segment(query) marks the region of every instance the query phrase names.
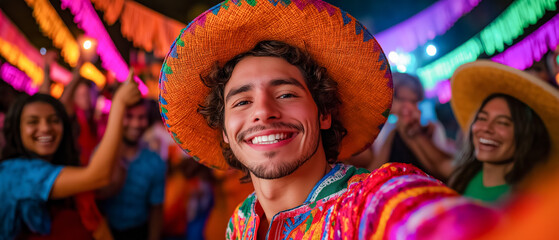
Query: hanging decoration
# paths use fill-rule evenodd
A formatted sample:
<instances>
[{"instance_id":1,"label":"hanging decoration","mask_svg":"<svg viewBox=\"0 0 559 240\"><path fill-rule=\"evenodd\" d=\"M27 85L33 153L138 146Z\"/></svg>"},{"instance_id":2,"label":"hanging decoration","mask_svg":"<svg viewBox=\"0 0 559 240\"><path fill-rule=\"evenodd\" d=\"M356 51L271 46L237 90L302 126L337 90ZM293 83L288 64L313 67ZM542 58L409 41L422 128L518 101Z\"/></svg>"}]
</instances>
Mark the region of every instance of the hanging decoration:
<instances>
[{"instance_id":1,"label":"hanging decoration","mask_svg":"<svg viewBox=\"0 0 559 240\"><path fill-rule=\"evenodd\" d=\"M493 57L492 60L518 69L523 70L531 66L534 62L538 62L547 52L552 51L559 45L559 13L535 31L516 44L512 46L505 51Z\"/></svg>"},{"instance_id":2,"label":"hanging decoration","mask_svg":"<svg viewBox=\"0 0 559 240\"><path fill-rule=\"evenodd\" d=\"M118 19L120 19L122 34L136 46L150 52L152 51L156 57L163 58L168 51L172 43L180 32L187 25L165 16L134 1L116 0L91 0L97 9L104 11L105 21L109 24L113 24Z\"/></svg>"},{"instance_id":3,"label":"hanging decoration","mask_svg":"<svg viewBox=\"0 0 559 240\"><path fill-rule=\"evenodd\" d=\"M520 70L524 70L529 67L535 62L540 61L543 56L548 52L553 50L559 47L559 13L521 41L510 47L500 54L494 56L491 60L516 68ZM451 96L450 81L447 79L438 82L434 88L427 89L425 94L427 98L438 97L440 103L445 103L449 101Z\"/></svg>"},{"instance_id":4,"label":"hanging decoration","mask_svg":"<svg viewBox=\"0 0 559 240\"><path fill-rule=\"evenodd\" d=\"M39 85L42 81L44 76L42 68L38 66L17 48L18 47L11 44L11 43L6 41L0 36L0 55L10 63L20 69L27 74L35 85Z\"/></svg>"},{"instance_id":5,"label":"hanging decoration","mask_svg":"<svg viewBox=\"0 0 559 240\"><path fill-rule=\"evenodd\" d=\"M154 55L161 58L165 57L172 43L180 32L186 25L156 12L140 4L133 1L126 1L122 14L120 18L121 24L121 31L124 37L133 42L134 46L142 48L149 52L153 51Z\"/></svg>"},{"instance_id":6,"label":"hanging decoration","mask_svg":"<svg viewBox=\"0 0 559 240\"><path fill-rule=\"evenodd\" d=\"M479 33L451 52L430 64L417 70L418 75L426 89L433 88L440 79L448 79L457 67L465 63L476 60L483 52L490 56L497 52L502 52L506 45L511 45L514 39L520 36L524 33L524 28L534 24L548 11L556 10L556 0L516 0L495 20L489 26L485 28Z\"/></svg>"},{"instance_id":7,"label":"hanging decoration","mask_svg":"<svg viewBox=\"0 0 559 240\"><path fill-rule=\"evenodd\" d=\"M61 55L64 59L71 67L75 67L79 57L79 46L71 33L67 28L60 17L58 15L56 11L47 0L25 0L28 5L33 9L33 15L45 35L52 39L54 46L61 49Z\"/></svg>"},{"instance_id":8,"label":"hanging decoration","mask_svg":"<svg viewBox=\"0 0 559 240\"><path fill-rule=\"evenodd\" d=\"M48 0L26 0L27 4L33 9L33 15L45 35L52 39L54 46L61 49L61 55L68 64L73 67L76 65L80 54L80 47L70 32ZM104 86L106 79L104 75L91 63L85 63L80 69L80 75L83 77L93 81L100 89Z\"/></svg>"},{"instance_id":9,"label":"hanging decoration","mask_svg":"<svg viewBox=\"0 0 559 240\"><path fill-rule=\"evenodd\" d=\"M3 80L9 84L16 90L20 91L25 92L30 95L34 94L38 91L37 86L33 85L31 80L28 75L23 72L17 68L6 62L1 65L0 70L0 76Z\"/></svg>"},{"instance_id":10,"label":"hanging decoration","mask_svg":"<svg viewBox=\"0 0 559 240\"><path fill-rule=\"evenodd\" d=\"M125 1L126 0L91 0L91 1L95 6L95 8L104 12L104 18L106 23L110 25L114 24L119 17L122 11Z\"/></svg>"},{"instance_id":11,"label":"hanging decoration","mask_svg":"<svg viewBox=\"0 0 559 240\"><path fill-rule=\"evenodd\" d=\"M481 2L481 0L440 0L419 13L404 21L386 30L375 35L377 40L383 48L384 52L388 53L397 50L408 52L412 51L418 47L435 38L436 36L444 34L447 30L451 28L458 19L469 12Z\"/></svg>"},{"instance_id":12,"label":"hanging decoration","mask_svg":"<svg viewBox=\"0 0 559 240\"><path fill-rule=\"evenodd\" d=\"M61 5L62 9L69 8L74 16L74 22L89 36L97 40L98 44L97 51L102 63L103 68L113 71L118 81L122 82L122 81L126 80L128 73L128 66L116 48L110 37L106 31L103 24L92 6L90 1L86 0L61 0ZM139 83L139 88L143 95L147 94L148 90L144 83L136 76L134 76L135 81Z\"/></svg>"}]
</instances>

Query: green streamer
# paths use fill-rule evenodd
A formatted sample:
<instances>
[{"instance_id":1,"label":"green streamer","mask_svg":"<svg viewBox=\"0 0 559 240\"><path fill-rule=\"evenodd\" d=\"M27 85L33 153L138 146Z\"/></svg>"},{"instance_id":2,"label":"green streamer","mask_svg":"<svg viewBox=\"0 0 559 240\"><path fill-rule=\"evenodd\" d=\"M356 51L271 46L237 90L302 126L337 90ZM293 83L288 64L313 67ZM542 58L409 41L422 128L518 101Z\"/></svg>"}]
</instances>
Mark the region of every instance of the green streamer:
<instances>
[{"instance_id":1,"label":"green streamer","mask_svg":"<svg viewBox=\"0 0 559 240\"><path fill-rule=\"evenodd\" d=\"M449 53L432 63L417 70L418 76L426 89L432 89L441 80L450 78L456 68L465 63L474 61L483 53L490 55L504 51L506 47L511 45L516 38L524 34L524 29L531 25L535 24L542 18L546 11L556 11L556 0L515 0L509 7L484 29L479 33Z\"/></svg>"}]
</instances>

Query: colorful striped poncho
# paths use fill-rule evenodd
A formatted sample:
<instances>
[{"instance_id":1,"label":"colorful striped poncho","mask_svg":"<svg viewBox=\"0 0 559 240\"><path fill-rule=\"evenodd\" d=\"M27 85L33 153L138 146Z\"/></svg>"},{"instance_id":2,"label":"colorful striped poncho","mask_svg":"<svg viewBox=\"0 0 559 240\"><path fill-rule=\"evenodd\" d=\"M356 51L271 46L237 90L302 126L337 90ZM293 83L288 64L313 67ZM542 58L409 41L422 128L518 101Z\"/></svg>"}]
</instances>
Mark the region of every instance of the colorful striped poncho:
<instances>
[{"instance_id":1,"label":"colorful striped poncho","mask_svg":"<svg viewBox=\"0 0 559 240\"><path fill-rule=\"evenodd\" d=\"M272 219L266 238L271 239L472 239L484 233L497 224L500 216L496 211L463 198L439 181L427 175L411 165L398 163L390 163L370 173L365 170L341 164L334 165L332 170L317 183L303 204L297 207L277 213ZM251 194L236 210L230 220L226 234L226 239L257 239L257 232L261 217L264 213L255 194Z\"/></svg>"}]
</instances>

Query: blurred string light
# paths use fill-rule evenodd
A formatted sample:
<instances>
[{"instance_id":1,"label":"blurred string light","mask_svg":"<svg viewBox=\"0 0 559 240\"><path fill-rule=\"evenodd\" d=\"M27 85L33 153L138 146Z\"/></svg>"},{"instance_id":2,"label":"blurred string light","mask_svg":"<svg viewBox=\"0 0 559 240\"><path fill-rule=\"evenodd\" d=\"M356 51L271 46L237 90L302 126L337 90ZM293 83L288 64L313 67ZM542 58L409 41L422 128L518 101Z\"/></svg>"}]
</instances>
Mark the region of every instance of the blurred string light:
<instances>
[{"instance_id":1,"label":"blurred string light","mask_svg":"<svg viewBox=\"0 0 559 240\"><path fill-rule=\"evenodd\" d=\"M71 67L75 67L79 58L80 52L79 45L52 5L48 0L26 0L28 6L33 9L33 15L40 27L43 33L53 41L53 45L60 49L61 49L61 55L64 59ZM85 78L91 80L101 89L106 83L106 77L92 64L85 63L80 70L80 75ZM87 45L87 48L85 42L83 46L85 49L89 49L94 45L90 40ZM42 55L46 54L46 49L41 48L41 53Z\"/></svg>"},{"instance_id":2,"label":"blurred string light","mask_svg":"<svg viewBox=\"0 0 559 240\"><path fill-rule=\"evenodd\" d=\"M8 63L3 63L0 68L0 77L6 82L12 86L15 90L22 91L30 95L31 95L37 92L37 86L33 86L31 79L23 72L16 67Z\"/></svg>"},{"instance_id":3,"label":"blurred string light","mask_svg":"<svg viewBox=\"0 0 559 240\"><path fill-rule=\"evenodd\" d=\"M388 55L388 59L392 66L396 68L395 70L399 72L404 73L409 72L413 70L415 66L415 56L411 54L403 52L391 51Z\"/></svg>"},{"instance_id":4,"label":"blurred string light","mask_svg":"<svg viewBox=\"0 0 559 240\"><path fill-rule=\"evenodd\" d=\"M42 47L41 49L40 47L40 53L41 55L45 55L47 51L46 48Z\"/></svg>"},{"instance_id":5,"label":"blurred string light","mask_svg":"<svg viewBox=\"0 0 559 240\"><path fill-rule=\"evenodd\" d=\"M556 46L559 46L559 15L558 14L538 29L526 37L521 41L510 47L501 53L493 57L492 60L518 69L523 70L529 67L535 62L539 61L548 51L555 49ZM447 79L442 81L439 81L433 89L426 89L426 96L428 98L437 96L441 103L445 103L449 101L451 97L451 92L450 83ZM559 85L559 74L556 75L556 80Z\"/></svg>"},{"instance_id":6,"label":"blurred string light","mask_svg":"<svg viewBox=\"0 0 559 240\"><path fill-rule=\"evenodd\" d=\"M426 89L433 88L439 80L448 79L457 67L468 62L474 61L483 53L493 55L496 51L501 52L505 49L505 45L510 45L516 38L524 33L524 28L536 23L544 14L548 10L556 10L556 0L516 0L496 19L478 34L454 50L432 63L417 70L418 75Z\"/></svg>"},{"instance_id":7,"label":"blurred string light","mask_svg":"<svg viewBox=\"0 0 559 240\"><path fill-rule=\"evenodd\" d=\"M428 56L435 56L437 52L437 48L433 44L429 44L426 48L426 52Z\"/></svg>"},{"instance_id":8,"label":"blurred string light","mask_svg":"<svg viewBox=\"0 0 559 240\"><path fill-rule=\"evenodd\" d=\"M491 58L493 61L501 63L518 69L523 70L533 65L533 63L541 60L547 52L552 51L559 45L559 13L522 40L501 53Z\"/></svg>"},{"instance_id":9,"label":"blurred string light","mask_svg":"<svg viewBox=\"0 0 559 240\"><path fill-rule=\"evenodd\" d=\"M88 50L92 47L92 43L91 40L86 40L85 42L84 40L83 47L84 49Z\"/></svg>"},{"instance_id":10,"label":"blurred string light","mask_svg":"<svg viewBox=\"0 0 559 240\"><path fill-rule=\"evenodd\" d=\"M34 83L38 85L43 79L43 72L42 68L38 66L19 50L19 48L1 38L0 39L0 55L15 66L20 69L27 74Z\"/></svg>"},{"instance_id":11,"label":"blurred string light","mask_svg":"<svg viewBox=\"0 0 559 240\"><path fill-rule=\"evenodd\" d=\"M405 73L406 73L407 69L408 68L404 65L397 65L397 68L398 72Z\"/></svg>"}]
</instances>

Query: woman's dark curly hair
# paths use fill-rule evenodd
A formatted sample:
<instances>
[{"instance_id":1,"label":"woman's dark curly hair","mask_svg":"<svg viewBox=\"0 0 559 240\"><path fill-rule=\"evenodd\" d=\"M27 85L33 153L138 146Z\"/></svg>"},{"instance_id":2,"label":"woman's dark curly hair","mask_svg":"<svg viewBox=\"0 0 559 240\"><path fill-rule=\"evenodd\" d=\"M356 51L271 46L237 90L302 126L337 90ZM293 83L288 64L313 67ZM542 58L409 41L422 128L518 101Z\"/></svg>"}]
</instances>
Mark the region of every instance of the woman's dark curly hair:
<instances>
[{"instance_id":1,"label":"woman's dark curly hair","mask_svg":"<svg viewBox=\"0 0 559 240\"><path fill-rule=\"evenodd\" d=\"M261 41L251 50L247 52L239 54L227 62L222 68L217 63L212 70L207 76L201 78L203 83L210 89L210 93L206 97L203 105L199 105L198 113L202 114L210 127L223 131L224 129L224 90L236 65L244 58L249 56L264 57L278 57L299 68L305 80L305 82L318 108L319 114L325 115L330 114L332 119L331 128L325 130L321 130L321 137L323 146L327 160L330 164L336 162L339 154L339 149L342 138L347 134L347 130L343 126L339 116L339 109L341 101L338 95L337 83L328 76L326 69L320 66L313 60L309 54L297 48L282 42L276 41ZM250 181L247 168L242 165L234 155L229 145L221 139L222 153L228 164L234 168L242 170L246 175L242 180Z\"/></svg>"}]
</instances>

